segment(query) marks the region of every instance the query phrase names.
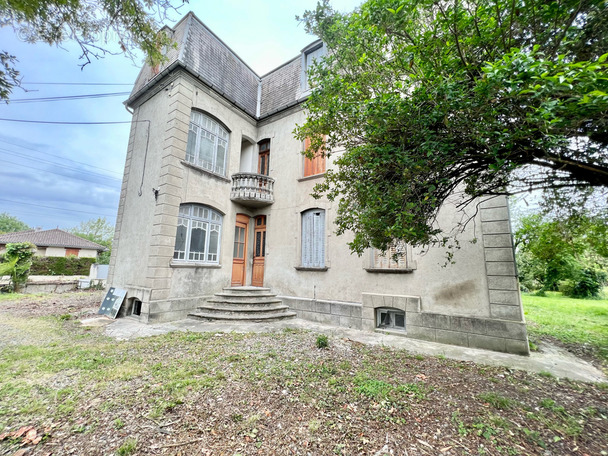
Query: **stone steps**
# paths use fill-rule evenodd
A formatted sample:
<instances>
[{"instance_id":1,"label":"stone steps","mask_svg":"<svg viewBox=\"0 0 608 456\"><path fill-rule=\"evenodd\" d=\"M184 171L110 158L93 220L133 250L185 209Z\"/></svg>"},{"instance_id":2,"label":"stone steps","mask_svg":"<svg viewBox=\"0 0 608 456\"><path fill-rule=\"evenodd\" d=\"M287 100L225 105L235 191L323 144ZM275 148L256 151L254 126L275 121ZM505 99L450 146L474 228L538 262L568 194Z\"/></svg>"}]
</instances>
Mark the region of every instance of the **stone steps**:
<instances>
[{"instance_id":1,"label":"stone steps","mask_svg":"<svg viewBox=\"0 0 608 456\"><path fill-rule=\"evenodd\" d=\"M296 313L289 310L288 306L282 303L282 300L276 298L276 294L272 293L269 288L257 287L227 287L221 292L216 293L213 298L209 299L195 311L187 315L191 318L207 321L257 322L276 321L295 317Z\"/></svg>"}]
</instances>

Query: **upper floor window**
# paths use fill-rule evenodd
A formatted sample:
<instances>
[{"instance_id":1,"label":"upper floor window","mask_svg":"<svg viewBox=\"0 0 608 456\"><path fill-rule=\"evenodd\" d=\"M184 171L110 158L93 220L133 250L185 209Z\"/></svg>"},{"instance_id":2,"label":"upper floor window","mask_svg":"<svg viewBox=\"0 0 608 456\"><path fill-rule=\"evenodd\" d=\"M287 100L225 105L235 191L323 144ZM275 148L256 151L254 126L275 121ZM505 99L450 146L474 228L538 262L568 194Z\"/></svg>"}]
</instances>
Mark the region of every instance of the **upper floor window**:
<instances>
[{"instance_id":1,"label":"upper floor window","mask_svg":"<svg viewBox=\"0 0 608 456\"><path fill-rule=\"evenodd\" d=\"M302 87L305 92L311 89L308 77L309 71L316 61L322 57L326 54L326 48L322 42L318 42L313 44L308 48L303 50L302 59Z\"/></svg>"},{"instance_id":2,"label":"upper floor window","mask_svg":"<svg viewBox=\"0 0 608 456\"><path fill-rule=\"evenodd\" d=\"M180 205L176 238L173 258L177 260L184 260L211 263L219 263L220 244L221 237L222 215L209 207L195 204L186 204Z\"/></svg>"},{"instance_id":3,"label":"upper floor window","mask_svg":"<svg viewBox=\"0 0 608 456\"><path fill-rule=\"evenodd\" d=\"M270 140L266 139L259 143L258 165L258 173L264 175L268 176L269 174L270 145Z\"/></svg>"},{"instance_id":4,"label":"upper floor window","mask_svg":"<svg viewBox=\"0 0 608 456\"><path fill-rule=\"evenodd\" d=\"M312 159L304 156L304 170L303 177L306 177L325 173L326 169L326 156L319 150ZM304 142L304 149L307 150L310 146L311 141L307 137Z\"/></svg>"},{"instance_id":5,"label":"upper floor window","mask_svg":"<svg viewBox=\"0 0 608 456\"><path fill-rule=\"evenodd\" d=\"M216 174L224 176L226 172L227 152L229 135L228 131L217 122L205 114L193 110L191 116L186 153L186 161Z\"/></svg>"},{"instance_id":6,"label":"upper floor window","mask_svg":"<svg viewBox=\"0 0 608 456\"><path fill-rule=\"evenodd\" d=\"M313 268L325 268L325 211L321 209L311 209L302 213L302 266Z\"/></svg>"}]
</instances>

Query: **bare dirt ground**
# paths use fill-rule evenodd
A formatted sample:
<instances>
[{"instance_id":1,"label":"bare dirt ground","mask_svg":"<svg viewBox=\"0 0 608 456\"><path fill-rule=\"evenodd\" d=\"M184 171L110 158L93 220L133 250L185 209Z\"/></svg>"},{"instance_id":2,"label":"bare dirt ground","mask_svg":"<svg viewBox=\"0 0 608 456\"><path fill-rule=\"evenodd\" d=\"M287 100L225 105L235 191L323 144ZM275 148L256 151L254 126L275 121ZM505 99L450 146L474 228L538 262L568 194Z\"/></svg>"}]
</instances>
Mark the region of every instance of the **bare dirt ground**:
<instances>
[{"instance_id":1,"label":"bare dirt ground","mask_svg":"<svg viewBox=\"0 0 608 456\"><path fill-rule=\"evenodd\" d=\"M103 335L103 328L83 328L78 321L96 313L103 293L76 293L0 301L0 455L379 455L608 455L608 387L561 380L548 376L412 354L405 351L366 346L349 340L330 338L327 349L316 348L318 334L302 331L256 334L175 333L120 343Z\"/></svg>"}]
</instances>

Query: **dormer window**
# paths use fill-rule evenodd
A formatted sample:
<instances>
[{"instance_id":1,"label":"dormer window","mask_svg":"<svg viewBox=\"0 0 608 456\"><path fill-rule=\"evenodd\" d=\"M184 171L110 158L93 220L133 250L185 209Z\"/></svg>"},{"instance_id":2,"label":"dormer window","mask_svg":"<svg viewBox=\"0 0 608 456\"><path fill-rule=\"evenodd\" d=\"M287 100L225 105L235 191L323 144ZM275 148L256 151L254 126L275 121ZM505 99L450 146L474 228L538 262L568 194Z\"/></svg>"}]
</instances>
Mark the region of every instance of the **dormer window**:
<instances>
[{"instance_id":1,"label":"dormer window","mask_svg":"<svg viewBox=\"0 0 608 456\"><path fill-rule=\"evenodd\" d=\"M323 42L319 41L312 44L306 48L302 52L302 88L304 92L308 91L312 88L309 85L308 77L308 73L316 61L322 57L326 54L326 48Z\"/></svg>"}]
</instances>

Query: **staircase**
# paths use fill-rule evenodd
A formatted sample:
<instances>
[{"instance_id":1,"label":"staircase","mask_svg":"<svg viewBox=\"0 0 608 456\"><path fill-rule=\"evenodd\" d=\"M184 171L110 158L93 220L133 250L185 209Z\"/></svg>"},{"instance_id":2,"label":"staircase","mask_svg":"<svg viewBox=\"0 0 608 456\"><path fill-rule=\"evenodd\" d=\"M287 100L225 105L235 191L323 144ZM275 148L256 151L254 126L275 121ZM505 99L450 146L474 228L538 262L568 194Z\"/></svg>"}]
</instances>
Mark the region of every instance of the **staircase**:
<instances>
[{"instance_id":1,"label":"staircase","mask_svg":"<svg viewBox=\"0 0 608 456\"><path fill-rule=\"evenodd\" d=\"M196 310L188 315L189 317L206 321L249 322L269 322L296 317L296 312L289 311L289 307L283 304L281 300L276 298L276 294L272 293L269 288L243 286L245 287L225 287L222 292L217 293Z\"/></svg>"}]
</instances>

